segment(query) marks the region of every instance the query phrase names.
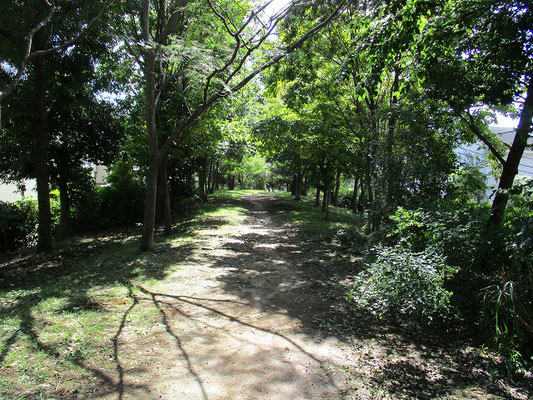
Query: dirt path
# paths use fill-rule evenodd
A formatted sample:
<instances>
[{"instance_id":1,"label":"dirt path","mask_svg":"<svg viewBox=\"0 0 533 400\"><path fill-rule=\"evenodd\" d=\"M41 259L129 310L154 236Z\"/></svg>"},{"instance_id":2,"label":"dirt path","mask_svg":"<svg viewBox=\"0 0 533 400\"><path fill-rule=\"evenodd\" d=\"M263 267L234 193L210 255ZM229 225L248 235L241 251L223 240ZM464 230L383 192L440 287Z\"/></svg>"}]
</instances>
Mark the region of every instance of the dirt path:
<instances>
[{"instance_id":1,"label":"dirt path","mask_svg":"<svg viewBox=\"0 0 533 400\"><path fill-rule=\"evenodd\" d=\"M341 367L349 362L348 357L334 339L324 337L318 332L309 331L294 313L307 314L315 308L310 296L295 298L295 289L306 289L310 284L303 275L297 261L301 251L284 229L279 226L265 208L271 196L247 196L241 205L250 210L250 217L242 224L205 232L201 238L203 245L187 259L187 267L167 279L156 292L143 289L137 301L141 302L150 300L161 312L162 325L141 341L132 342L126 333L118 342L125 354L137 347L139 360L120 360L122 378L122 399L151 398L176 399L340 399L346 380Z\"/></svg>"},{"instance_id":2,"label":"dirt path","mask_svg":"<svg viewBox=\"0 0 533 400\"><path fill-rule=\"evenodd\" d=\"M366 325L364 320L359 321L357 338L349 341L318 328L317 318L335 312L336 302L317 294L321 289L316 279L312 279L306 264L306 247L277 221L273 205L276 199L272 195L245 196L238 204L248 210L249 218L241 224L220 226L202 231L198 239L202 244L188 256L184 267L151 289L140 287L133 292L134 306L154 307L159 314L159 323L143 334L128 331L127 315L120 335L115 338L119 399L202 399L217 400L274 399L278 400L331 399L434 399L497 399L495 392L505 395L505 390L497 387L499 381L473 372L476 367L466 349L459 358L451 354L452 343L436 344L432 346ZM117 399L115 392L99 398Z\"/></svg>"}]
</instances>

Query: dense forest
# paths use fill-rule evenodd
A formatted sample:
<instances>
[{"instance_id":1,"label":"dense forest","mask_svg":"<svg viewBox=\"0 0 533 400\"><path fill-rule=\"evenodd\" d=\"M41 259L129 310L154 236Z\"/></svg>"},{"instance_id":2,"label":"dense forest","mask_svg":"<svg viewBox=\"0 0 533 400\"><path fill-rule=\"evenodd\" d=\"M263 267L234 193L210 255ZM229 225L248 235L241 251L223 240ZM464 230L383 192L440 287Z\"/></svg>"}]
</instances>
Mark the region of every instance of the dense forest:
<instances>
[{"instance_id":1,"label":"dense forest","mask_svg":"<svg viewBox=\"0 0 533 400\"><path fill-rule=\"evenodd\" d=\"M0 250L4 266L22 257L60 257L64 248L84 238L106 237L106 232L131 231L135 238L135 254L158 254L161 240L182 231L185 220L217 198L217 193L253 189L269 193L290 192L294 203L312 206L326 225L346 211L350 224L321 232L359 261L343 299L351 307L406 326L432 327L469 326L484 345L503 358L508 378L517 382L530 377L533 360L533 180L518 174L525 151L532 150L533 114L533 14L529 0L315 0L311 1L185 0L3 0L0 9L0 182L17 183L24 195L26 180L35 180L37 197L26 196L14 203L0 202ZM502 114L516 119L513 142L508 145L488 127ZM3 281L0 297L8 298L17 285ZM94 180L95 166L104 166L107 175L103 183ZM6 330L0 361L7 355L11 335ZM489 190L489 177L497 182L497 188ZM472 145L477 151L458 151Z\"/></svg>"}]
</instances>

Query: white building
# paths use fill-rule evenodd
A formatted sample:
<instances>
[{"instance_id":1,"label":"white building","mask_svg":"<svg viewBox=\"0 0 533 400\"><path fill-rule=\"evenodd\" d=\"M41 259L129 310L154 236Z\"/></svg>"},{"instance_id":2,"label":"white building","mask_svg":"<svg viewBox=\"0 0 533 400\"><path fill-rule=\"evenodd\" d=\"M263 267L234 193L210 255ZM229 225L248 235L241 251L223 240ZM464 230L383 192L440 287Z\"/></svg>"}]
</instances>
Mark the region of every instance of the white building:
<instances>
[{"instance_id":1,"label":"white building","mask_svg":"<svg viewBox=\"0 0 533 400\"><path fill-rule=\"evenodd\" d=\"M487 177L488 190L487 195L491 199L498 185L497 179L493 176L491 168L486 160L487 150L484 144L478 141L477 143L460 146L457 150L458 154L466 161L467 158L474 156L480 157L483 161L481 167L481 171L485 173ZM524 152L519 167L518 175L526 177L533 178L533 137L528 138L528 146ZM510 147L513 141L515 134L515 128L500 127L494 126L490 126L491 131L497 135L504 144Z\"/></svg>"},{"instance_id":2,"label":"white building","mask_svg":"<svg viewBox=\"0 0 533 400\"><path fill-rule=\"evenodd\" d=\"M0 183L0 201L9 202L14 202L20 199L22 195L16 183ZM102 186L106 184L105 180L106 180L108 174L106 166L95 165L91 166L92 170L92 175L96 186ZM37 198L36 185L36 181L32 179L23 182L25 188L24 197L30 197Z\"/></svg>"}]
</instances>

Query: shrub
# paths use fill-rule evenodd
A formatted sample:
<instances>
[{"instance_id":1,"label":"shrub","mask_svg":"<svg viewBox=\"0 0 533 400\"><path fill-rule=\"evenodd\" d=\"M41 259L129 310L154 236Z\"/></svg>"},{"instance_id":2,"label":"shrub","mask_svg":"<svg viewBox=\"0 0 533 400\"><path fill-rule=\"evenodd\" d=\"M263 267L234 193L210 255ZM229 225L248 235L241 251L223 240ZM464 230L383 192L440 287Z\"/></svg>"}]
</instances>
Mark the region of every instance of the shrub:
<instances>
[{"instance_id":1,"label":"shrub","mask_svg":"<svg viewBox=\"0 0 533 400\"><path fill-rule=\"evenodd\" d=\"M416 252L427 250L435 251L445 256L447 264L452 266L471 270L480 262L486 270L485 260L479 255L484 253L485 245L495 246L499 238L492 238L491 242L486 235L485 228L489 210L488 205L477 205L469 203L460 205L456 204L447 204L446 208L442 207L438 210L425 210L421 209L407 210L400 207L390 218L392 222L392 228L386 240L390 243L399 245L403 248Z\"/></svg>"},{"instance_id":2,"label":"shrub","mask_svg":"<svg viewBox=\"0 0 533 400\"><path fill-rule=\"evenodd\" d=\"M368 241L368 237L357 227L352 226L347 228L338 230L334 237L335 240L344 246L349 247L356 251L360 252L364 248Z\"/></svg>"},{"instance_id":3,"label":"shrub","mask_svg":"<svg viewBox=\"0 0 533 400\"><path fill-rule=\"evenodd\" d=\"M367 269L356 276L353 288L348 294L348 298L359 306L367 308L374 314L380 316L388 316L398 319L405 319L411 322L430 323L438 316L443 317L449 315L451 293L444 288L444 281L455 271L447 266L442 256L434 252L424 253L416 253L396 246L391 248L381 247L376 248L376 259Z\"/></svg>"},{"instance_id":4,"label":"shrub","mask_svg":"<svg viewBox=\"0 0 533 400\"><path fill-rule=\"evenodd\" d=\"M527 295L527 285L517 284L511 280L502 284L498 284L487 286L480 291L479 297L482 308L481 323L486 330L487 336L501 354L505 356L507 370L510 375L523 366L533 361L533 339L533 315L531 297Z\"/></svg>"},{"instance_id":5,"label":"shrub","mask_svg":"<svg viewBox=\"0 0 533 400\"><path fill-rule=\"evenodd\" d=\"M0 202L0 252L5 252L15 250L20 247L27 246L35 242L36 238L37 215L37 201L30 199L23 199L14 203Z\"/></svg>"}]
</instances>

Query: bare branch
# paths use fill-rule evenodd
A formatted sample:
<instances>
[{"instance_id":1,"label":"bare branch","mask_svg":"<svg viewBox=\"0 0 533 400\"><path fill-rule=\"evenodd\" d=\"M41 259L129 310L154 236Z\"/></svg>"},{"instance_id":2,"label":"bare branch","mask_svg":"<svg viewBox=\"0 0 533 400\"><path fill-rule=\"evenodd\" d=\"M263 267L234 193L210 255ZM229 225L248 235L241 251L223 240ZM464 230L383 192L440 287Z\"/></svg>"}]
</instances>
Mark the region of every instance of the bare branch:
<instances>
[{"instance_id":1,"label":"bare branch","mask_svg":"<svg viewBox=\"0 0 533 400\"><path fill-rule=\"evenodd\" d=\"M233 63L241 47L241 40L240 35L243 31L249 24L252 20L255 14L255 11L252 12L249 17L244 23L238 31L232 32L225 18L214 6L210 0L208 0L208 4L211 9L221 20L225 28L229 35L233 37L235 41L235 45L231 56L229 60L220 68L216 68L207 78L206 83L204 88L203 101L204 103L206 101L208 96L208 92L212 79L218 74L222 72L227 70Z\"/></svg>"}]
</instances>

